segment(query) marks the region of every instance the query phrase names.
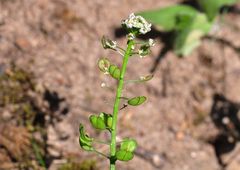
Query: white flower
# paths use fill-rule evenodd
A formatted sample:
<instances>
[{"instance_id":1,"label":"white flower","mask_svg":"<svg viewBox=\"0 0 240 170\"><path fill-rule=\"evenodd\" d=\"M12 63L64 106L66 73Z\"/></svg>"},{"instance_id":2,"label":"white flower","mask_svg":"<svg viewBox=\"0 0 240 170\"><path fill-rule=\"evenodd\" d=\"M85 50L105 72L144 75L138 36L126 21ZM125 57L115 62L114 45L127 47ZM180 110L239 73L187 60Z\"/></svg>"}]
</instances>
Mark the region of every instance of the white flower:
<instances>
[{"instance_id":1,"label":"white flower","mask_svg":"<svg viewBox=\"0 0 240 170\"><path fill-rule=\"evenodd\" d=\"M128 40L132 40L136 37L135 36L133 33L129 33L127 36Z\"/></svg>"},{"instance_id":2,"label":"white flower","mask_svg":"<svg viewBox=\"0 0 240 170\"><path fill-rule=\"evenodd\" d=\"M150 38L148 42L148 43L150 47L155 45L155 41L154 40Z\"/></svg>"},{"instance_id":3,"label":"white flower","mask_svg":"<svg viewBox=\"0 0 240 170\"><path fill-rule=\"evenodd\" d=\"M137 29L139 32L139 34L145 34L151 30L151 24L148 23L143 17L139 16L135 16L134 13L131 13L129 16L129 18L123 21L122 22L122 26L123 24L126 28L131 30L132 29Z\"/></svg>"},{"instance_id":4,"label":"white flower","mask_svg":"<svg viewBox=\"0 0 240 170\"><path fill-rule=\"evenodd\" d=\"M143 49L139 49L138 52L138 53L140 56L140 58L143 58L145 55L145 51Z\"/></svg>"}]
</instances>

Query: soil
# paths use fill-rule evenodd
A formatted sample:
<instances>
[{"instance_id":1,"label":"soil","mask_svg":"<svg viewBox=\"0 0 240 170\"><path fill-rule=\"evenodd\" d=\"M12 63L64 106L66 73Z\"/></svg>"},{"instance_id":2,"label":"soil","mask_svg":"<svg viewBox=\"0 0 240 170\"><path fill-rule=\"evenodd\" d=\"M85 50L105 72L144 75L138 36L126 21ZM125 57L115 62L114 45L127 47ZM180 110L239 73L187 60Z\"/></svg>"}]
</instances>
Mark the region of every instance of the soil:
<instances>
[{"instance_id":1,"label":"soil","mask_svg":"<svg viewBox=\"0 0 240 170\"><path fill-rule=\"evenodd\" d=\"M224 21L217 22L214 29L209 36L203 39L202 45L189 56L184 58L179 58L171 51L167 52L162 58L160 54L164 46L161 36L157 34L151 35L157 43L149 57L143 59L135 58L130 60L127 72L127 79L134 79L142 75L154 73L154 78L145 84L130 84L125 87L124 94L128 96L144 95L148 97L148 102L138 107L127 107L120 112L118 131L119 138L128 137L135 138L138 142L139 147L133 160L127 163L117 162L118 169L131 170L143 169L148 170L160 169L165 170L237 170L240 166L239 146L240 132L240 47L240 17L239 10L231 12L225 16ZM108 162L94 154L88 153L81 150L78 143L78 127L80 122L84 124L90 135L106 140L109 136L107 134L94 131L88 123L89 114L103 112L111 113L115 94L114 90L116 83L107 76L100 73L97 67L97 62L100 57L107 56L113 61L119 64L122 58L115 53L104 50L101 46L100 40L103 34L117 41L121 46L125 46L125 36L121 36L121 32L119 28L121 20L127 17L130 13L179 3L179 0L131 0L111 1L97 0L88 1L82 0L0 0L0 72L13 61L20 67L30 69L34 74L39 85L51 91L51 101L57 105L58 110L65 110L61 120L47 126L47 141L52 159L48 165L48 169L55 170L70 157L75 157L80 160L95 159L98 169L107 169ZM112 88L101 88L102 81ZM107 148L100 145L100 150L107 152Z\"/></svg>"}]
</instances>

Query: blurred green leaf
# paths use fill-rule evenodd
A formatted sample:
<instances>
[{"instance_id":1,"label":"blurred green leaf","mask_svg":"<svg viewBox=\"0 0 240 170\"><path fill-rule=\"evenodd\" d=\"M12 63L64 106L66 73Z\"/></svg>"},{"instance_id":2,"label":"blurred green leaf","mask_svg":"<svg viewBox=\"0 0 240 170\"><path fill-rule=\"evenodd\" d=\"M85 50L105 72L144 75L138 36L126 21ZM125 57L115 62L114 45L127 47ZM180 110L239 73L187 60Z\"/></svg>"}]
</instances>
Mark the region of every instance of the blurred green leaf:
<instances>
[{"instance_id":1,"label":"blurred green leaf","mask_svg":"<svg viewBox=\"0 0 240 170\"><path fill-rule=\"evenodd\" d=\"M192 18L197 15L198 11L195 9L189 6L185 5L175 5L171 6L154 10L151 10L138 13L138 14L142 16L147 20L156 26L165 31L172 31L179 27L178 24L183 24L187 25L189 18ZM179 20L178 16L182 16L180 15L185 16L185 17L186 20L182 20L182 22L179 22Z\"/></svg>"},{"instance_id":2,"label":"blurred green leaf","mask_svg":"<svg viewBox=\"0 0 240 170\"><path fill-rule=\"evenodd\" d=\"M206 13L209 19L212 20L215 18L219 11L222 6L228 5L232 5L238 1L236 0L197 0L197 1L200 6Z\"/></svg>"},{"instance_id":3,"label":"blurred green leaf","mask_svg":"<svg viewBox=\"0 0 240 170\"><path fill-rule=\"evenodd\" d=\"M208 34L209 30L210 31L212 24L212 23L208 21L207 17L205 14L199 13L199 14L195 16L192 20L185 28L185 29L178 30L176 33L176 36L174 42L174 50L177 55L181 55L185 56L190 54L194 49L200 45L201 39L204 35Z\"/></svg>"}]
</instances>

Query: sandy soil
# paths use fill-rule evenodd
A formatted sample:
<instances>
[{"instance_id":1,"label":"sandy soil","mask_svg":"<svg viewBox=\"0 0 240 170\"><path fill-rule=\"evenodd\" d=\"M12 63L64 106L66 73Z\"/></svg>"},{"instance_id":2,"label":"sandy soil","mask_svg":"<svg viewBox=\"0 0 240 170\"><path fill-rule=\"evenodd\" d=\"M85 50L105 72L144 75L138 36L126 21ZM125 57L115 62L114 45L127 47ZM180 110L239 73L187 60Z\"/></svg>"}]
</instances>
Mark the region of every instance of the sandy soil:
<instances>
[{"instance_id":1,"label":"sandy soil","mask_svg":"<svg viewBox=\"0 0 240 170\"><path fill-rule=\"evenodd\" d=\"M221 126L216 126L212 115L221 111L221 106L215 107L214 103L219 102L214 95L219 94L226 98L222 103L228 103L230 107L240 104L240 55L236 50L240 48L240 16L236 14L229 14L226 18L226 23L219 23L211 34L214 39L206 38L203 43L191 56L184 58L179 58L169 51L158 65L152 80L144 85L128 85L124 92L127 96L146 95L149 99L147 103L139 107L128 107L120 113L118 133L120 137L132 137L138 140L139 148L134 159L128 163L119 163L118 167L125 170L138 169L151 170L155 169L170 170L218 170L223 167L219 161L221 157L226 170L238 170L240 157L233 154L239 152L238 142L233 141L236 146L230 151L220 155L219 148L225 148L229 145L222 145L218 135L224 133L227 137L231 136L228 130L223 131ZM99 39L104 35L116 40L124 47L125 41L125 36L119 37L115 35L122 19L127 17L129 13L177 3L177 0L128 0L114 1L94 0L90 1L80 0L0 0L0 63L7 65L12 59L20 66L28 65L35 73L39 83L56 92L60 97L64 98L69 110L63 121L48 129L49 143L59 148L64 155L72 154L82 159L89 157L99 160L98 166L102 169L106 169L108 163L100 158L82 151L79 147L78 140L78 127L80 122L84 123L91 135L102 138L108 138L107 134L100 134L91 129L87 120L90 113L96 113L102 111L111 113L112 100L114 96L114 90L101 88L100 83L104 82L111 86L115 87L115 82L99 72L96 65L99 57L107 56L113 61L120 64L121 58L114 53L102 49ZM160 41L160 37L154 37L157 43L149 57L142 59L134 58L130 61L127 75L129 79L148 74L153 66L164 44ZM61 139L58 134L67 134L67 138ZM216 39L223 39L231 43L225 43ZM49 169L56 169L54 162ZM239 133L238 128L231 130ZM101 150L107 150L103 146Z\"/></svg>"}]
</instances>

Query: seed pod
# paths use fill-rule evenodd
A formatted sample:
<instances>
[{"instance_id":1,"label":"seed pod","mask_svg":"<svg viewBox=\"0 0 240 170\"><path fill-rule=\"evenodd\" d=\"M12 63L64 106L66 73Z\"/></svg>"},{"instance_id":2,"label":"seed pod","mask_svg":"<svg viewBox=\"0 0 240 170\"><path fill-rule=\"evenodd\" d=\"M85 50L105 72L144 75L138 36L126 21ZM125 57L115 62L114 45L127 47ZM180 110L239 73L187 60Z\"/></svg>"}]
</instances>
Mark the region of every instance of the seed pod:
<instances>
[{"instance_id":1,"label":"seed pod","mask_svg":"<svg viewBox=\"0 0 240 170\"><path fill-rule=\"evenodd\" d=\"M94 128L101 130L105 130L106 129L106 125L105 124L104 119L96 115L91 115L89 118L90 122Z\"/></svg>"},{"instance_id":2,"label":"seed pod","mask_svg":"<svg viewBox=\"0 0 240 170\"><path fill-rule=\"evenodd\" d=\"M124 161L128 161L132 159L133 159L134 155L132 152L127 151L123 150L120 150L116 152L116 156L117 160Z\"/></svg>"},{"instance_id":3,"label":"seed pod","mask_svg":"<svg viewBox=\"0 0 240 170\"><path fill-rule=\"evenodd\" d=\"M112 115L102 112L99 114L99 118L100 116L104 121L106 127L110 129L112 128Z\"/></svg>"},{"instance_id":4,"label":"seed pod","mask_svg":"<svg viewBox=\"0 0 240 170\"><path fill-rule=\"evenodd\" d=\"M137 96L139 97L135 97L128 100L128 104L133 106L137 106L140 105L145 102L147 98L144 96Z\"/></svg>"},{"instance_id":5,"label":"seed pod","mask_svg":"<svg viewBox=\"0 0 240 170\"><path fill-rule=\"evenodd\" d=\"M104 49L109 49L116 50L117 46L117 42L115 41L113 41L109 39L104 36L103 36L101 40L102 45Z\"/></svg>"},{"instance_id":6,"label":"seed pod","mask_svg":"<svg viewBox=\"0 0 240 170\"><path fill-rule=\"evenodd\" d=\"M121 143L120 148L116 153L116 158L121 161L128 161L132 159L133 159L134 155L134 153L133 153L135 150L137 146L137 142L133 139L124 139Z\"/></svg>"},{"instance_id":7,"label":"seed pod","mask_svg":"<svg viewBox=\"0 0 240 170\"><path fill-rule=\"evenodd\" d=\"M82 149L86 150L87 151L93 151L94 149L92 145L93 139L88 136L85 132L84 128L82 124L80 124L79 129L80 136L79 137L79 143Z\"/></svg>"},{"instance_id":8,"label":"seed pod","mask_svg":"<svg viewBox=\"0 0 240 170\"><path fill-rule=\"evenodd\" d=\"M111 65L109 60L106 58L101 58L100 60L99 58L98 65L98 66L100 70L101 71L105 74L107 74L110 66Z\"/></svg>"},{"instance_id":9,"label":"seed pod","mask_svg":"<svg viewBox=\"0 0 240 170\"><path fill-rule=\"evenodd\" d=\"M136 140L132 139L125 139L121 142L120 149L121 150L125 150L131 152L135 152L133 151L137 148L137 144Z\"/></svg>"},{"instance_id":10,"label":"seed pod","mask_svg":"<svg viewBox=\"0 0 240 170\"><path fill-rule=\"evenodd\" d=\"M151 80L153 77L153 75L146 75L148 76L144 76L140 77L140 81L143 82L145 82Z\"/></svg>"},{"instance_id":11,"label":"seed pod","mask_svg":"<svg viewBox=\"0 0 240 170\"><path fill-rule=\"evenodd\" d=\"M108 70L110 75L114 78L118 80L120 79L120 76L121 72L119 68L115 65L110 65L109 70Z\"/></svg>"}]
</instances>

